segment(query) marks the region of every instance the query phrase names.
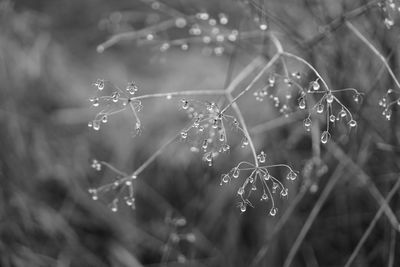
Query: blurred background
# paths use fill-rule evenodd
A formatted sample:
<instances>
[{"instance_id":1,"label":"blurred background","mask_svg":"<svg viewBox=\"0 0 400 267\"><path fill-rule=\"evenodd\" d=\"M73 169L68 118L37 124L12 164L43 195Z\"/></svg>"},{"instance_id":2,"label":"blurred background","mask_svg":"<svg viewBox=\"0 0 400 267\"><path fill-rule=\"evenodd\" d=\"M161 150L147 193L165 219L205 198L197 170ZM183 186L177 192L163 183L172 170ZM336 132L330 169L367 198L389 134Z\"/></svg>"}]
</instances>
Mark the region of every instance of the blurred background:
<instances>
[{"instance_id":1,"label":"blurred background","mask_svg":"<svg viewBox=\"0 0 400 267\"><path fill-rule=\"evenodd\" d=\"M189 43L187 49L178 42L163 53L161 40L178 39L182 33L179 29L158 32L155 39L123 40L99 53L98 46L116 34L145 28L172 16L158 10L152 1L59 0L9 1L1 0L0 5L0 266L284 266L344 266L365 232L365 242L356 251L353 266L396 266L400 264L399 223L400 216L398 187L400 159L398 106L394 105L391 120L386 120L378 103L390 88L396 88L380 59L345 26L345 19L350 20L382 53L397 75L400 62L398 14L396 1L322 1L312 0L290 1L186 1L178 0L161 2L188 16L205 11L214 16L223 13L230 19L225 27L248 33L247 37L220 47L213 44ZM342 93L339 98L350 109L358 124L355 129L339 123L331 130L332 138L326 145L320 144L318 135L324 126L323 120L318 120L311 133L304 131L303 120L307 114L296 110L286 119L270 101L257 102L251 93L239 102L258 151L264 150L270 163L287 163L299 172L299 179L287 184L284 172L277 174L289 188L289 197L277 199L278 215L268 216L270 202L254 201L255 207L241 214L236 194L239 182L220 187L220 177L242 160L251 161L250 149L240 149L240 136L232 136L231 152L219 156L212 167L208 167L199 154L190 152L190 145L181 140L174 141L138 178L135 184L136 210L123 206L116 212L111 212L107 196L94 202L87 190L113 181L115 174L107 169L96 172L91 166L93 158L104 161L130 174L189 122L180 105L180 99L150 99L142 101L143 108L139 113L142 123L142 134L132 137L132 114L124 111L112 117L98 132L87 127L96 114L88 99L97 93L92 83L101 78L123 88L131 80L139 86L138 94L200 89L223 90L249 62L258 56L270 58L275 48L260 28L265 23L274 32L286 50L305 58L316 68L333 88L356 88L363 93L362 102L354 103L352 94ZM288 69L310 75L301 64L288 61ZM394 101L400 96L394 92L387 98ZM393 188L388 207L384 200ZM214 97L202 97L203 100L215 101Z\"/></svg>"}]
</instances>

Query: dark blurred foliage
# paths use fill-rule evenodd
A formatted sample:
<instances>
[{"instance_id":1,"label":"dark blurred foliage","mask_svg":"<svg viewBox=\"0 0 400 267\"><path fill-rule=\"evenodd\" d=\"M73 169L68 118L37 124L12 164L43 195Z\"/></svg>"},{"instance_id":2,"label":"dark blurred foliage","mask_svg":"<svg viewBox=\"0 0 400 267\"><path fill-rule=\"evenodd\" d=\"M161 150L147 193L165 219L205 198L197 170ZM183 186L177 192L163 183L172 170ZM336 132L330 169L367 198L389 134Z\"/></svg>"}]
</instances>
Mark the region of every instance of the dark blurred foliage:
<instances>
[{"instance_id":1,"label":"dark blurred foliage","mask_svg":"<svg viewBox=\"0 0 400 267\"><path fill-rule=\"evenodd\" d=\"M248 266L268 246L257 266L281 266L309 215L331 182L336 180L295 257L292 266L343 266L382 203L378 201L385 197L399 176L399 121L396 106L391 121L384 120L377 103L393 83L374 54L343 26L324 32L322 26L361 5L365 1L271 1L267 4L270 23L287 50L297 53L310 61L335 88L354 87L365 93L362 105L357 105L344 93L343 101L357 117L358 127L354 130L339 126L333 129L332 142L322 147L321 161L313 159L312 139L304 130L300 119L259 132L254 127L256 146L266 151L271 162L288 162L301 172L298 180L291 185L288 200L278 200L279 214L275 217L268 216L268 204L260 203L242 215L236 206L236 184L220 188L220 175L232 168L234 164L250 156L236 145L229 154L218 158L213 168L207 167L197 154L190 154L188 147L177 142L172 145L140 175L136 188L136 210L122 208L116 214L110 211L107 200L93 201L87 192L88 188L106 183L112 174L106 171L96 172L90 168L91 158L102 159L129 173L136 168L185 124L185 117L174 102L160 104L152 100L145 103L141 114L144 124L143 134L132 139L128 113L117 117L98 133L88 129L87 123L94 115L87 100L93 93L92 82L99 77L121 84L133 79L147 92L205 88L220 89L231 79L228 69L233 65L233 73L239 71L254 53L267 54L269 46L261 43L250 49L253 44L243 42L235 53L216 58L203 56L196 50L185 52L173 50L161 56L157 50L125 41L99 55L95 47L110 36L110 32L100 28L102 21L115 11L134 11L140 17L150 9L138 1L70 0L44 1L0 1L0 266ZM356 258L355 266L387 266L390 255L394 256L394 266L400 265L399 238L384 214ZM389 62L397 74L399 63L399 26L387 30L382 22L382 13L374 7L354 21L389 58ZM205 9L216 14L222 10L235 19L232 23L237 25L250 19L243 17L239 1L163 1L187 13L194 13ZM251 127L280 116L272 107L264 107L265 118L261 118L254 99L246 99L241 104ZM400 220L399 197L397 193L389 205ZM185 237L195 235L195 241L172 242L174 234ZM274 231L287 210L290 214L280 231ZM394 252L390 252L395 240Z\"/></svg>"}]
</instances>

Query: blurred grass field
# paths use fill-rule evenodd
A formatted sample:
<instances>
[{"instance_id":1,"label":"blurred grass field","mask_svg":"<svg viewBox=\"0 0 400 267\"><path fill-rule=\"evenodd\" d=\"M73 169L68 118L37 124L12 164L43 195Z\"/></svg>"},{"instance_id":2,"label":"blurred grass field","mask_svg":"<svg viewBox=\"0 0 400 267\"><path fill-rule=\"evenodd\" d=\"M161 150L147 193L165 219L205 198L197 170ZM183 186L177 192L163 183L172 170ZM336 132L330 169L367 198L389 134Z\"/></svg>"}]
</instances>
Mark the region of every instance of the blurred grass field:
<instances>
[{"instance_id":1,"label":"blurred grass field","mask_svg":"<svg viewBox=\"0 0 400 267\"><path fill-rule=\"evenodd\" d=\"M96 115L88 100L94 93L92 83L99 77L121 86L134 79L143 93L204 89L221 89L252 59L252 51L217 57L202 56L199 46L184 52L175 48L164 54L150 47L124 41L101 54L96 52L97 45L106 40L111 34L101 29L101 21L116 11L135 11L140 15L147 9L137 1L26 1L0 2L0 228L0 266L251 266L282 266L299 233L311 214L316 213L291 266L343 266L399 177L399 121L396 106L391 121L384 120L377 101L393 84L379 60L355 37L342 27L305 49L301 44L320 34L321 27L348 10L361 6L364 1L273 1L267 5L278 20L272 23L286 49L305 56L335 88L358 87L364 94L363 104L357 105L343 94L343 99L357 117L358 126L355 130L339 125L333 129L332 141L321 148L321 162L313 158L314 140L304 131L302 114L284 118L271 105L258 103L251 97L240 102L257 146L267 152L270 162L289 162L300 174L296 182L287 185L290 193L286 200L277 199L279 212L276 217L269 216L264 202L241 214L235 196L239 184L220 187L220 176L238 162L251 156L249 151L240 149L240 138L234 139L231 152L218 158L212 168L207 167L199 154L191 153L188 145L176 141L141 174L136 187L136 210L122 208L116 213L111 212L105 200L94 202L86 190L111 180L113 174L107 171L95 172L90 166L93 158L104 160L127 172L132 171L186 124L187 119L178 106L179 99L167 101L147 100L140 115L144 124L142 134L132 138L129 112L116 116L98 132L88 129L87 123ZM353 266L396 266L400 263L399 234L384 212L358 254ZM397 74L399 67L398 25L389 31L381 23L380 13L373 9L355 22L387 57ZM207 9L240 15L240 8L235 7L238 1L172 1L186 11ZM400 219L398 191L389 204L396 220ZM179 244L170 243L171 234L196 237L194 242L183 238ZM268 52L269 46L261 42L256 53ZM175 226L173 219L185 218L186 225ZM246 51L251 45L243 43L240 51Z\"/></svg>"}]
</instances>

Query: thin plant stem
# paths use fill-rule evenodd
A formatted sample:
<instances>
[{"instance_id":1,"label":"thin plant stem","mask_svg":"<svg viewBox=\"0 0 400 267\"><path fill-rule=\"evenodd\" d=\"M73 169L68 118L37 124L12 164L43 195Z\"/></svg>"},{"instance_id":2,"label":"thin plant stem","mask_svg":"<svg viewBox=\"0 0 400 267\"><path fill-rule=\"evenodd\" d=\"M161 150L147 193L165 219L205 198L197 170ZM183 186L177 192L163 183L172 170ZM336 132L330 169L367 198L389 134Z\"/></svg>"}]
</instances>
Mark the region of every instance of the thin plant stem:
<instances>
[{"instance_id":1,"label":"thin plant stem","mask_svg":"<svg viewBox=\"0 0 400 267\"><path fill-rule=\"evenodd\" d=\"M175 26L175 19L171 19L169 20L163 21L159 23L137 31L133 31L121 33L112 36L111 38L97 46L97 51L100 53L104 52L104 50L116 44L121 41L126 40L133 40L144 36L150 33L153 33L166 30L174 26Z\"/></svg>"},{"instance_id":2,"label":"thin plant stem","mask_svg":"<svg viewBox=\"0 0 400 267\"><path fill-rule=\"evenodd\" d=\"M232 108L236 114L244 132L248 141L252 152L256 167L258 167L258 163L256 151L254 145L254 144L250 135L246 124L243 116L239 107L235 101L234 103L234 99L230 93L227 93L226 95L231 104Z\"/></svg>"},{"instance_id":3,"label":"thin plant stem","mask_svg":"<svg viewBox=\"0 0 400 267\"><path fill-rule=\"evenodd\" d=\"M400 89L400 83L396 77L384 56L380 53L376 47L362 34L352 23L347 21L346 24L347 27L362 41L368 46L368 48L372 50L372 52L374 52L382 62L395 83L398 89Z\"/></svg>"},{"instance_id":4,"label":"thin plant stem","mask_svg":"<svg viewBox=\"0 0 400 267\"><path fill-rule=\"evenodd\" d=\"M342 176L345 165L341 164L336 169L332 176L319 197L302 228L291 249L284 263L283 267L289 267L293 260L305 237L312 225L319 213L323 205L332 191L334 187L339 180Z\"/></svg>"},{"instance_id":5,"label":"thin plant stem","mask_svg":"<svg viewBox=\"0 0 400 267\"><path fill-rule=\"evenodd\" d=\"M261 65L263 61L261 57L257 57L248 64L233 80L225 90L228 93L232 93L244 79L250 75L253 71Z\"/></svg>"},{"instance_id":6,"label":"thin plant stem","mask_svg":"<svg viewBox=\"0 0 400 267\"><path fill-rule=\"evenodd\" d=\"M168 141L166 142L154 153L136 170L133 172L132 176L137 176L150 164L166 149L168 145L169 145L176 140L179 135L179 133L176 135Z\"/></svg>"},{"instance_id":7,"label":"thin plant stem","mask_svg":"<svg viewBox=\"0 0 400 267\"><path fill-rule=\"evenodd\" d=\"M193 96L212 95L223 95L225 94L225 90L195 90L191 91L179 91L163 93L158 93L152 94L142 95L135 97L129 98L132 100L140 100L150 98L170 97L183 96Z\"/></svg>"},{"instance_id":8,"label":"thin plant stem","mask_svg":"<svg viewBox=\"0 0 400 267\"><path fill-rule=\"evenodd\" d=\"M309 67L316 75L321 81L323 84L325 88L328 92L332 92L331 91L329 87L325 81L319 73L312 65L312 64L307 61L304 59L300 57L295 55L288 52L282 52L282 55L292 58L303 63Z\"/></svg>"},{"instance_id":9,"label":"thin plant stem","mask_svg":"<svg viewBox=\"0 0 400 267\"><path fill-rule=\"evenodd\" d=\"M391 238L390 242L389 253L388 267L393 267L394 265L395 252L396 244L396 233L397 233L396 229L392 228L391 229L391 234L390 238Z\"/></svg>"},{"instance_id":10,"label":"thin plant stem","mask_svg":"<svg viewBox=\"0 0 400 267\"><path fill-rule=\"evenodd\" d=\"M353 262L358 254L361 248L371 233L377 222L384 212L385 208L383 204L379 209L371 222L361 238L344 266L345 267L350 267ZM400 177L399 177L396 183L390 191L384 201L385 201L386 205L387 205L400 187Z\"/></svg>"},{"instance_id":11,"label":"thin plant stem","mask_svg":"<svg viewBox=\"0 0 400 267\"><path fill-rule=\"evenodd\" d=\"M230 103L227 104L221 111L221 113L223 113L234 103L242 96L251 89L256 82L260 79L265 72L267 70L279 59L280 55L281 54L275 54L271 59L263 68L254 78L247 86L244 90L239 93L236 97L232 98L231 97ZM230 96L232 95L230 94L229 94Z\"/></svg>"}]
</instances>

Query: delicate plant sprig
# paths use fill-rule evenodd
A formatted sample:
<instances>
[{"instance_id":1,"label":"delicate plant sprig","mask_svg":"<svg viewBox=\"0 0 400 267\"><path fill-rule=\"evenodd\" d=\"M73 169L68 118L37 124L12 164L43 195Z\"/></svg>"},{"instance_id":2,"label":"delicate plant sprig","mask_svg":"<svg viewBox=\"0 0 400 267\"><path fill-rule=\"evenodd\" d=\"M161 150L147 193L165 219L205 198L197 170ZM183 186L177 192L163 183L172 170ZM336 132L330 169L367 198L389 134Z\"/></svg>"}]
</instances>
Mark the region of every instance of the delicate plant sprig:
<instances>
[{"instance_id":1,"label":"delicate plant sprig","mask_svg":"<svg viewBox=\"0 0 400 267\"><path fill-rule=\"evenodd\" d=\"M335 90L331 90L325 80L309 62L302 58L284 50L282 45L271 31L269 37L276 49L276 53L270 59L256 74L244 88L240 87L241 82L251 76L253 71L260 67L258 59L251 62L231 83L225 90L212 90L182 91L141 95L133 95L137 90L137 86L133 93L129 90L123 91L117 88L118 100L128 103L136 119L136 123L140 123L137 112L142 100L150 98L164 98L168 99L179 96L192 96L219 95L229 101L223 108L212 102L202 102L185 98L180 101L182 110L186 111L191 121L189 125L181 130L177 135L158 150L129 177L135 177L149 165L170 144L177 139L194 142L191 151L203 151L203 159L212 167L213 160L219 153L228 151L230 147L228 143L227 125L229 124L243 135L242 147L249 145L254 159L254 163L242 162L233 169L242 170L241 165L247 164L243 171L252 171L246 179L242 187L241 210L248 205L252 206L248 196L243 195L250 184L254 185L260 180L264 192L273 204L269 214L275 215L277 210L272 195L279 188L285 197L288 191L279 180L269 174L268 169L276 167L286 167L289 171L289 179L294 180L297 175L289 165L281 164L264 166L265 158L265 152L257 155L255 146L247 128L246 122L237 101L251 91L264 77L268 77L266 85L254 93L259 101L269 94L275 104L286 117L289 113L292 96L300 95L296 104L301 109L306 109L310 97L317 98L317 103L313 106L308 108L309 112L314 110L318 113L326 113L327 127L321 136L321 142L326 143L330 137L329 124L342 119L347 118L350 127L355 127L356 123L350 111L334 94L341 92L352 91L355 96L354 100L358 102L361 95L356 89L350 88ZM193 21L197 22L195 29L191 28L191 34L196 36L207 32L210 28L214 30L217 24L206 11L194 15ZM305 86L301 84L302 73L295 71L290 73L286 63L286 59L298 61L310 69L316 78ZM283 106L278 95L279 87L276 81L283 81L287 89ZM174 16L183 16L162 4L153 9L163 9L165 13L172 12ZM279 61L283 67L283 74L269 71ZM218 33L228 21L225 17L221 15ZM304 122L307 130L311 126L310 112ZM104 88L104 81L100 80L94 83L100 92L99 86ZM113 100L113 95L100 98L107 103ZM229 174L223 176L223 181L229 179ZM234 113L235 117L228 114L228 109ZM238 93L234 95L237 89L241 89ZM267 181L271 181L272 185L268 185ZM110 188L113 186L109 185L103 188ZM104 115L104 109L99 114ZM143 0L148 3L154 1ZM99 121L97 115L95 121Z\"/></svg>"},{"instance_id":2,"label":"delicate plant sprig","mask_svg":"<svg viewBox=\"0 0 400 267\"><path fill-rule=\"evenodd\" d=\"M288 194L288 188L283 185L277 178L270 174L270 169L277 168L284 168L288 170L286 178L291 181L294 181L297 177L297 173L289 166L285 164L267 165L263 165L266 161L266 155L264 151L260 151L262 152L256 156L259 164L255 165L251 163L244 161L241 162L227 173L221 176L221 186L239 178L242 173L246 173L243 184L238 188L237 194L240 198L239 207L242 213L247 210L247 206L253 207L250 197L253 192L258 190L258 187L261 187L262 193L260 201L266 201L271 200L271 206L268 213L272 216L276 216L277 210L274 198L277 193L282 197L286 197Z\"/></svg>"},{"instance_id":3,"label":"delicate plant sprig","mask_svg":"<svg viewBox=\"0 0 400 267\"><path fill-rule=\"evenodd\" d=\"M107 168L113 172L116 176L112 182L101 186L97 188L91 188L87 191L91 194L93 200L97 200L103 195L110 193L112 198L112 200L109 204L110 209L114 212L118 212L118 205L122 198L126 205L131 208L135 209L134 187L134 183L137 177L136 175L129 175L119 170L113 166L106 162L94 159L92 163L92 167L97 171L101 171L103 166Z\"/></svg>"},{"instance_id":4,"label":"delicate plant sprig","mask_svg":"<svg viewBox=\"0 0 400 267\"><path fill-rule=\"evenodd\" d=\"M397 88L397 92L393 89L388 89L384 97L379 100L378 105L384 108L382 115L388 120L390 120L392 113L391 107L396 103L400 106L400 99L399 95L400 87L400 83L394 73L392 69L385 58L371 42L350 22L346 22L347 27L375 54L377 55L384 65L395 84ZM389 95L397 95L394 101L390 99ZM392 0L392 4L395 4Z\"/></svg>"}]
</instances>

